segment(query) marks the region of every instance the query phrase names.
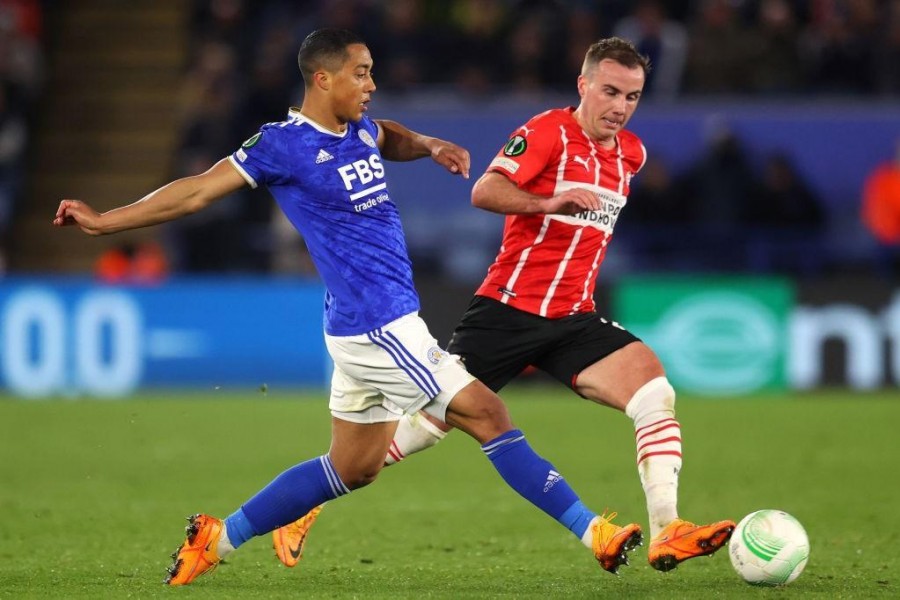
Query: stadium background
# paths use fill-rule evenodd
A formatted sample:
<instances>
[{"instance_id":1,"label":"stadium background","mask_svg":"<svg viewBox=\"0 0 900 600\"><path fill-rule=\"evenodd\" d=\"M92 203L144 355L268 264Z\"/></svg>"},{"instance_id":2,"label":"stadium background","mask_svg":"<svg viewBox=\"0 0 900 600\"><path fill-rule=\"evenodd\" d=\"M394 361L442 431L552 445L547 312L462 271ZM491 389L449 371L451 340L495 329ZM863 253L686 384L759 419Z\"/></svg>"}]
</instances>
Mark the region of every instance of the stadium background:
<instances>
[{"instance_id":1,"label":"stadium background","mask_svg":"<svg viewBox=\"0 0 900 600\"><path fill-rule=\"evenodd\" d=\"M321 288L299 241L276 215L266 191L245 192L181 223L97 239L49 226L60 197L76 197L106 209L138 198L174 177L200 172L302 97L295 59L298 42L316 26L358 28L373 48L377 91L370 112L467 145L478 174L515 127L540 109L577 103L573 82L586 45L601 35L659 33L636 39L657 65L632 126L651 151L600 275L599 305L656 347L677 387L686 454L679 502L686 517L707 521L771 507L789 510L806 525L814 550L806 573L779 597L897 597L897 450L900 317L897 240L877 238L860 217L865 181L879 165L895 160L900 139L900 2L875 0L517 1L0 0L0 235L4 269L0 295L0 597L157 597L168 554L180 539L179 519L198 510L223 515L283 468L328 446L325 385L330 367L321 343ZM606 578L564 532L503 488L470 441L453 434L434 450L380 476L385 481L329 508L314 530L302 569L281 571L262 539L246 545L232 562L190 589L193 597L597 597L762 597L736 580L725 556L689 564L667 577L652 571L640 551L621 578ZM444 343L497 247L502 219L469 207L469 186L420 161L389 166L388 177L407 230L427 322ZM644 520L629 423L531 375L503 392L515 420L593 506L616 508L625 520Z\"/></svg>"}]
</instances>

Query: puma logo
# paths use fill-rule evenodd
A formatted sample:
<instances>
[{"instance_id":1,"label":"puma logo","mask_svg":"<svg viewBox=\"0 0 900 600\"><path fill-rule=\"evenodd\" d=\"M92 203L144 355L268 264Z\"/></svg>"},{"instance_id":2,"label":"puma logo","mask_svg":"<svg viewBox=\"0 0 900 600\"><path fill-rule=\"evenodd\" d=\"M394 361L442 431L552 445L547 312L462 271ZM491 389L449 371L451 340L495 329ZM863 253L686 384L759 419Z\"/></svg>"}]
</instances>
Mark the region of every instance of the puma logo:
<instances>
[{"instance_id":1,"label":"puma logo","mask_svg":"<svg viewBox=\"0 0 900 600\"><path fill-rule=\"evenodd\" d=\"M590 159L578 156L574 156L573 159L576 162L580 164L584 167L586 171L590 171L589 164Z\"/></svg>"}]
</instances>

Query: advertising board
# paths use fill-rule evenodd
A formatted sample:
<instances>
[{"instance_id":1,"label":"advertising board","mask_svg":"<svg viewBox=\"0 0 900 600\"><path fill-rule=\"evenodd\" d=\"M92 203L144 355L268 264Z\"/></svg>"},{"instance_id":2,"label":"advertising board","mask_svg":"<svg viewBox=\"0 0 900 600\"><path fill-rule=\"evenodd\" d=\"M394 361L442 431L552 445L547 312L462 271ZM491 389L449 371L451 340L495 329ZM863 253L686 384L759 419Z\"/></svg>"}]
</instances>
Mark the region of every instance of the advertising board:
<instances>
[{"instance_id":1,"label":"advertising board","mask_svg":"<svg viewBox=\"0 0 900 600\"><path fill-rule=\"evenodd\" d=\"M142 387L167 386L238 387L279 385L323 387L327 384L331 369L322 334L323 289L321 284L263 279L207 279L177 280L154 287L101 286L85 279L6 279L0 287L0 384L10 392L27 397L58 395L124 396Z\"/></svg>"}]
</instances>

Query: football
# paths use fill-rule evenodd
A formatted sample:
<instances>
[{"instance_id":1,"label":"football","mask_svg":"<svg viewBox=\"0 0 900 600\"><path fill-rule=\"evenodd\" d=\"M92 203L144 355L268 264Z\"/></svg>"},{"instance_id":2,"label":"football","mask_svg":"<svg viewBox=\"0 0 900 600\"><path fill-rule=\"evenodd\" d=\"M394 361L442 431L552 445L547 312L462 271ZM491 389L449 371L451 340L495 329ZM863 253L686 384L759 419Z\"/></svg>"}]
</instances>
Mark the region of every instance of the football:
<instances>
[{"instance_id":1,"label":"football","mask_svg":"<svg viewBox=\"0 0 900 600\"><path fill-rule=\"evenodd\" d=\"M749 584L763 586L775 586L788 584L796 579L803 571L807 563L810 547L806 532L798 520L788 513L778 510L759 510L746 516L738 523L729 543L729 554L732 565L737 573Z\"/></svg>"}]
</instances>

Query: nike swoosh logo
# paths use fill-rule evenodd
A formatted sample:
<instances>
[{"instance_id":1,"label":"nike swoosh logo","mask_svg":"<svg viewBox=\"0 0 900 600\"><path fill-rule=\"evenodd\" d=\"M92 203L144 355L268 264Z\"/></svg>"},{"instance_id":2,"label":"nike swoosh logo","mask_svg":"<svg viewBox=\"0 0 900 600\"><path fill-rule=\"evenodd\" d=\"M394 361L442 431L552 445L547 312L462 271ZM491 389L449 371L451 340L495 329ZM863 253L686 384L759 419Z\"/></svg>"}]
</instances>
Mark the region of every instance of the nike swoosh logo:
<instances>
[{"instance_id":1,"label":"nike swoosh logo","mask_svg":"<svg viewBox=\"0 0 900 600\"><path fill-rule=\"evenodd\" d=\"M296 548L290 548L289 546L289 551L291 555L294 559L298 559L301 555L303 542L303 538L302 537Z\"/></svg>"}]
</instances>

